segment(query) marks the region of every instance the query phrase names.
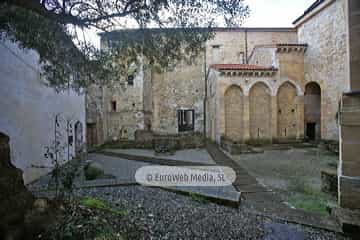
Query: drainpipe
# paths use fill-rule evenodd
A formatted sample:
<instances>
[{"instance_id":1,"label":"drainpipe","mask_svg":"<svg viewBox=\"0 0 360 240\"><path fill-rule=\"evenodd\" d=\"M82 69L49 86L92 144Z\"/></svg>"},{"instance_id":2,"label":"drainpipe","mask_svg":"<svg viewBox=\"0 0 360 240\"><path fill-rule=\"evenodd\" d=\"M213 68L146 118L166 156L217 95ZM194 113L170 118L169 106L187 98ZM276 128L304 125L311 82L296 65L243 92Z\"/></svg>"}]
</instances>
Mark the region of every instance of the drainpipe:
<instances>
[{"instance_id":1,"label":"drainpipe","mask_svg":"<svg viewBox=\"0 0 360 240\"><path fill-rule=\"evenodd\" d=\"M249 30L245 29L245 58L246 62L244 63L248 64L248 37L247 35L248 31Z\"/></svg>"},{"instance_id":2,"label":"drainpipe","mask_svg":"<svg viewBox=\"0 0 360 240\"><path fill-rule=\"evenodd\" d=\"M206 113L207 107L206 102L207 104L207 84L208 86L207 79L207 57L206 50L207 52L206 43L205 41L204 54L204 72L205 90L204 107L204 121L203 128L204 126L203 132L205 139L207 136L206 130L207 124L207 117Z\"/></svg>"}]
</instances>

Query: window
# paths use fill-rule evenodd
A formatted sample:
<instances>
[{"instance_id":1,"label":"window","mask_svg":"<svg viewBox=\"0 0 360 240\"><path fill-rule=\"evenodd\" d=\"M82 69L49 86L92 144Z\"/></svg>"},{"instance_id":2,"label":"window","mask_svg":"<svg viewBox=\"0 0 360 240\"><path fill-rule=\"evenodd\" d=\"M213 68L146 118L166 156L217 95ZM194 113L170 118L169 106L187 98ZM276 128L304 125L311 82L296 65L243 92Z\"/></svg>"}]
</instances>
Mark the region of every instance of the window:
<instances>
[{"instance_id":1,"label":"window","mask_svg":"<svg viewBox=\"0 0 360 240\"><path fill-rule=\"evenodd\" d=\"M117 110L117 102L115 101L111 101L111 110L112 112L116 112Z\"/></svg>"},{"instance_id":2,"label":"window","mask_svg":"<svg viewBox=\"0 0 360 240\"><path fill-rule=\"evenodd\" d=\"M211 59L213 64L220 63L221 61L221 46L219 45L212 45L212 57Z\"/></svg>"},{"instance_id":3,"label":"window","mask_svg":"<svg viewBox=\"0 0 360 240\"><path fill-rule=\"evenodd\" d=\"M239 52L238 55L239 59L239 63L241 64L245 64L245 57L244 52Z\"/></svg>"},{"instance_id":4,"label":"window","mask_svg":"<svg viewBox=\"0 0 360 240\"><path fill-rule=\"evenodd\" d=\"M134 84L134 76L133 75L129 75L127 79L127 81L128 85L129 85L133 86Z\"/></svg>"},{"instance_id":5,"label":"window","mask_svg":"<svg viewBox=\"0 0 360 240\"><path fill-rule=\"evenodd\" d=\"M178 110L178 128L179 132L192 131L194 130L194 110Z\"/></svg>"}]
</instances>

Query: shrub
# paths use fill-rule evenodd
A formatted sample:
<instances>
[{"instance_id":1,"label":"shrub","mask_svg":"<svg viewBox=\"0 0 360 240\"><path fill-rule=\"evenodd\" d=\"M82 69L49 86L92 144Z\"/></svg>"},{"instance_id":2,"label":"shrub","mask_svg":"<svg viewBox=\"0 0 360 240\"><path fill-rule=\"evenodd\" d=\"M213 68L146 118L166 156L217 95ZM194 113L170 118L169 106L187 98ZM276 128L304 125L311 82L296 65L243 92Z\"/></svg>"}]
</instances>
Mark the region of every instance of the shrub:
<instances>
[{"instance_id":1,"label":"shrub","mask_svg":"<svg viewBox=\"0 0 360 240\"><path fill-rule=\"evenodd\" d=\"M86 180L93 180L98 178L104 175L104 171L101 169L91 164L88 164L84 169L84 173Z\"/></svg>"}]
</instances>

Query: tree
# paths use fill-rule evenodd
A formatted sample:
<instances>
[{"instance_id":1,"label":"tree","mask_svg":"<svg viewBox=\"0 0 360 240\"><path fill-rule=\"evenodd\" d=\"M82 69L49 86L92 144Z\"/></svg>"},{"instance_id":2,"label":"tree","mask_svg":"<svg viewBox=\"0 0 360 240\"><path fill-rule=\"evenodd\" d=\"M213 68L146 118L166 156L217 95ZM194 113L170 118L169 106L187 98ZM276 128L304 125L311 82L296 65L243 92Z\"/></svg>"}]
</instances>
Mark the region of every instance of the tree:
<instances>
[{"instance_id":1,"label":"tree","mask_svg":"<svg viewBox=\"0 0 360 240\"><path fill-rule=\"evenodd\" d=\"M103 84L119 80L117 76L123 75L129 64L138 60L138 56L142 56L149 64L166 67L172 62L197 53L203 49L204 42L213 36L211 28L219 26L240 26L249 13L249 8L242 2L245 0L200 0L3 0L0 4L0 29L6 37L19 44L23 48L36 50L39 54L44 73L50 85L60 89L71 87L77 89L84 87L94 82ZM134 31L121 31L121 44L116 45L112 51L101 51L94 46L85 34L88 29L110 32L116 29L127 29L130 28L138 29Z\"/></svg>"}]
</instances>

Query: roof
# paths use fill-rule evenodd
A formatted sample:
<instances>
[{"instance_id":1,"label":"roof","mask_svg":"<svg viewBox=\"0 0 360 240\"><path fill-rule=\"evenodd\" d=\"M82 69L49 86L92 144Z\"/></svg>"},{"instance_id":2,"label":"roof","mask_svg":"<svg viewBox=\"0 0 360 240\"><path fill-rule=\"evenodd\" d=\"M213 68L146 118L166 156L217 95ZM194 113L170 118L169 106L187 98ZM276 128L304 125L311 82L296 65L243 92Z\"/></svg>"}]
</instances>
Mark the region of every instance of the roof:
<instances>
[{"instance_id":1,"label":"roof","mask_svg":"<svg viewBox=\"0 0 360 240\"><path fill-rule=\"evenodd\" d=\"M297 30L294 28L254 28L232 27L233 28L226 27L206 28L202 28L201 27L197 28L191 28L191 30L196 31L205 31L210 29L211 31L218 32L246 32L244 31L251 32L294 32ZM108 32L104 32L98 33L98 35L103 36L107 36L116 34L127 33L142 31L155 32L169 31L184 30L183 28L151 28L141 29L133 28L130 28L126 29L120 29Z\"/></svg>"},{"instance_id":2,"label":"roof","mask_svg":"<svg viewBox=\"0 0 360 240\"><path fill-rule=\"evenodd\" d=\"M318 7L318 6L324 2L326 1L324 0L316 0L310 7L306 9L304 13L293 22L293 24L295 24L305 17L308 14Z\"/></svg>"},{"instance_id":3,"label":"roof","mask_svg":"<svg viewBox=\"0 0 360 240\"><path fill-rule=\"evenodd\" d=\"M209 67L218 70L243 70L254 71L252 70L259 71L272 71L277 70L273 67L267 67L255 65L245 64L214 64Z\"/></svg>"}]
</instances>

